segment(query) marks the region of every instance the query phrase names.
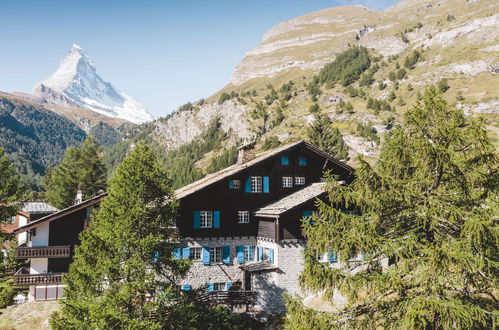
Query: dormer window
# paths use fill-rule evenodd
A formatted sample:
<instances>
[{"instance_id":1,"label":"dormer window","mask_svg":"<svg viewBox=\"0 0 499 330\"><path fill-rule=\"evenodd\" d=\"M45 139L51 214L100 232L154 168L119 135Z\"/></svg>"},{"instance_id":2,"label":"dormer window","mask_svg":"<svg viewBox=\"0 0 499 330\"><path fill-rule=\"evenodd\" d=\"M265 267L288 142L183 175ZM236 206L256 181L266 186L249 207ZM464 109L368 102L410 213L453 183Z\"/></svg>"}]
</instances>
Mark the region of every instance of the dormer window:
<instances>
[{"instance_id":1,"label":"dormer window","mask_svg":"<svg viewBox=\"0 0 499 330\"><path fill-rule=\"evenodd\" d=\"M240 180L229 180L229 189L240 189L241 184Z\"/></svg>"}]
</instances>

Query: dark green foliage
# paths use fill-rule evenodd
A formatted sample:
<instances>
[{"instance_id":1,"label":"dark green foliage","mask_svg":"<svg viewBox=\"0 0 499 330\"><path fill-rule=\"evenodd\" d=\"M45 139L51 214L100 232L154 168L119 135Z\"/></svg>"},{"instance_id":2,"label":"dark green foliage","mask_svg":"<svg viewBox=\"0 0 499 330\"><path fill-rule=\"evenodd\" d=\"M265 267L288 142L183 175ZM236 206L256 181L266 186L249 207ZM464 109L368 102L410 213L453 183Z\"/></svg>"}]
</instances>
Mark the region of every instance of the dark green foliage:
<instances>
[{"instance_id":1,"label":"dark green foliage","mask_svg":"<svg viewBox=\"0 0 499 330\"><path fill-rule=\"evenodd\" d=\"M440 93L444 93L451 87L448 84L448 80L444 78L439 81L437 85L437 88Z\"/></svg>"},{"instance_id":2,"label":"dark green foliage","mask_svg":"<svg viewBox=\"0 0 499 330\"><path fill-rule=\"evenodd\" d=\"M391 91L387 98L389 102L393 102L391 101L395 100L396 96L395 92L393 91Z\"/></svg>"},{"instance_id":3,"label":"dark green foliage","mask_svg":"<svg viewBox=\"0 0 499 330\"><path fill-rule=\"evenodd\" d=\"M398 70L396 75L397 79L401 80L405 78L407 74L406 70L402 68Z\"/></svg>"},{"instance_id":4,"label":"dark green foliage","mask_svg":"<svg viewBox=\"0 0 499 330\"><path fill-rule=\"evenodd\" d=\"M99 145L106 146L110 146L116 144L120 139L120 135L112 126L108 124L103 122L99 122L99 123L93 126L90 130L90 134L95 140Z\"/></svg>"},{"instance_id":5,"label":"dark green foliage","mask_svg":"<svg viewBox=\"0 0 499 330\"><path fill-rule=\"evenodd\" d=\"M285 118L283 111L281 106L277 106L275 109L275 110L272 115L272 117L273 117L271 126L274 127L278 126Z\"/></svg>"},{"instance_id":6,"label":"dark green foliage","mask_svg":"<svg viewBox=\"0 0 499 330\"><path fill-rule=\"evenodd\" d=\"M418 50L414 50L411 54L406 57L404 61L404 67L408 69L414 69L414 68L416 64L420 59L421 58L421 54Z\"/></svg>"},{"instance_id":7,"label":"dark green foliage","mask_svg":"<svg viewBox=\"0 0 499 330\"><path fill-rule=\"evenodd\" d=\"M4 222L11 217L14 216L18 208L18 202L21 200L22 190L20 178L15 169L5 154L3 149L0 147L0 223ZM0 238L3 242L3 232L0 230Z\"/></svg>"},{"instance_id":8,"label":"dark green foliage","mask_svg":"<svg viewBox=\"0 0 499 330\"><path fill-rule=\"evenodd\" d=\"M379 80L378 83L378 89L380 90L384 90L386 87L386 85L383 80Z\"/></svg>"},{"instance_id":9,"label":"dark green foliage","mask_svg":"<svg viewBox=\"0 0 499 330\"><path fill-rule=\"evenodd\" d=\"M400 66L398 62L396 62L395 69L398 69L396 70L400 69Z\"/></svg>"},{"instance_id":10,"label":"dark green foliage","mask_svg":"<svg viewBox=\"0 0 499 330\"><path fill-rule=\"evenodd\" d=\"M213 173L223 169L232 165L236 163L238 155L238 152L237 147L233 147L228 149L224 149L221 153L212 159L210 164L208 168L207 169L207 173Z\"/></svg>"},{"instance_id":11,"label":"dark green foliage","mask_svg":"<svg viewBox=\"0 0 499 330\"><path fill-rule=\"evenodd\" d=\"M225 92L221 94L218 101L218 104L222 104L226 101L231 99L231 95Z\"/></svg>"},{"instance_id":12,"label":"dark green foliage","mask_svg":"<svg viewBox=\"0 0 499 330\"><path fill-rule=\"evenodd\" d=\"M279 91L281 94L281 99L287 101L291 100L294 83L291 81L290 81L287 83L282 85Z\"/></svg>"},{"instance_id":13,"label":"dark green foliage","mask_svg":"<svg viewBox=\"0 0 499 330\"><path fill-rule=\"evenodd\" d=\"M463 96L462 91L458 91L458 93L456 95L456 100L459 101L464 101L465 99Z\"/></svg>"},{"instance_id":14,"label":"dark green foliage","mask_svg":"<svg viewBox=\"0 0 499 330\"><path fill-rule=\"evenodd\" d=\"M3 282L1 283L0 284L0 309L5 308L13 303L13 299L15 295L15 291L10 282Z\"/></svg>"},{"instance_id":15,"label":"dark green foliage","mask_svg":"<svg viewBox=\"0 0 499 330\"><path fill-rule=\"evenodd\" d=\"M168 175L158 162L152 151L140 141L119 166L110 181L108 195L101 203L99 211L93 216L89 226L81 235L81 244L76 247L74 258L68 273L64 278L66 299L62 301L62 311L52 316L51 325L56 329L160 329L167 320L168 311L174 307L180 292L174 281L187 271L190 262L186 260L173 260L172 251L179 242L172 227L176 215L177 203L174 198L171 182ZM160 252L154 257L155 252Z\"/></svg>"},{"instance_id":16,"label":"dark green foliage","mask_svg":"<svg viewBox=\"0 0 499 330\"><path fill-rule=\"evenodd\" d=\"M395 82L397 80L397 76L395 72L393 71L392 70L389 74L389 79L393 82Z\"/></svg>"},{"instance_id":17,"label":"dark green foliage","mask_svg":"<svg viewBox=\"0 0 499 330\"><path fill-rule=\"evenodd\" d=\"M81 148L73 147L68 148L63 159L59 165L47 171L45 179L46 198L50 204L58 208L62 209L74 204L77 190L81 189L84 201L85 200L97 195L101 190L105 190L107 169L103 163L101 150L92 137L87 137Z\"/></svg>"},{"instance_id":18,"label":"dark green foliage","mask_svg":"<svg viewBox=\"0 0 499 330\"><path fill-rule=\"evenodd\" d=\"M367 109L374 109L376 114L383 110L384 111L392 111L392 109L388 101L386 100L374 99L376 98L369 97L368 100L367 105Z\"/></svg>"},{"instance_id":19,"label":"dark green foliage","mask_svg":"<svg viewBox=\"0 0 499 330\"><path fill-rule=\"evenodd\" d=\"M272 88L269 94L267 94L264 98L265 102L267 105L271 105L274 101L278 99L278 95L276 91Z\"/></svg>"},{"instance_id":20,"label":"dark green foliage","mask_svg":"<svg viewBox=\"0 0 499 330\"><path fill-rule=\"evenodd\" d=\"M317 103L313 103L309 108L309 112L311 113L315 113L320 111L320 108L318 104Z\"/></svg>"},{"instance_id":21,"label":"dark green foliage","mask_svg":"<svg viewBox=\"0 0 499 330\"><path fill-rule=\"evenodd\" d=\"M374 81L373 75L379 70L379 66L377 63L372 66L363 74L362 75L360 79L359 84L360 87L365 86L370 86Z\"/></svg>"},{"instance_id":22,"label":"dark green foliage","mask_svg":"<svg viewBox=\"0 0 499 330\"><path fill-rule=\"evenodd\" d=\"M349 102L346 102L342 100L341 100L336 104L335 111L338 115L339 114L346 112L350 114L354 113L353 109L353 105Z\"/></svg>"},{"instance_id":23,"label":"dark green foliage","mask_svg":"<svg viewBox=\"0 0 499 330\"><path fill-rule=\"evenodd\" d=\"M401 32L400 35L401 39L404 43L408 43L410 42L408 38L407 37L405 32Z\"/></svg>"},{"instance_id":24,"label":"dark green foliage","mask_svg":"<svg viewBox=\"0 0 499 330\"><path fill-rule=\"evenodd\" d=\"M339 83L343 86L347 86L353 82L359 79L360 75L370 67L370 58L367 49L363 47L352 47L339 54L334 61L324 66L319 73L318 77L321 84L332 84Z\"/></svg>"},{"instance_id":25,"label":"dark green foliage","mask_svg":"<svg viewBox=\"0 0 499 330\"><path fill-rule=\"evenodd\" d=\"M319 113L314 116L314 121L307 129L307 140L320 149L337 159L348 160L348 148L343 139L341 132L336 128L332 126L331 119L326 115Z\"/></svg>"},{"instance_id":26,"label":"dark green foliage","mask_svg":"<svg viewBox=\"0 0 499 330\"><path fill-rule=\"evenodd\" d=\"M179 107L177 111L180 112L187 111L191 111L195 109L195 107L191 102L187 102L189 103L184 104ZM221 103L220 100L221 100L223 95L225 94L226 95L222 98L227 98L225 97L229 96L228 100L229 98L230 100L230 95L226 93L223 93L220 98L219 100L219 104L221 104L225 101L224 99ZM202 100L204 104L204 99L199 100L201 101Z\"/></svg>"},{"instance_id":27,"label":"dark green foliage","mask_svg":"<svg viewBox=\"0 0 499 330\"><path fill-rule=\"evenodd\" d=\"M372 126L366 125L363 124L359 122L357 125L356 130L358 135L369 140L374 142L378 144L380 143L380 139L376 131Z\"/></svg>"},{"instance_id":28,"label":"dark green foliage","mask_svg":"<svg viewBox=\"0 0 499 330\"><path fill-rule=\"evenodd\" d=\"M306 87L310 96L311 96L312 101L315 102L317 101L318 96L322 94L322 92L320 89L320 82L318 77L316 75L309 84L305 84Z\"/></svg>"},{"instance_id":29,"label":"dark green foliage","mask_svg":"<svg viewBox=\"0 0 499 330\"><path fill-rule=\"evenodd\" d=\"M497 325L499 230L497 221L499 184L498 162L495 147L490 143L483 119L472 119L445 102L434 88L427 91L422 100L406 113L404 125L391 131L383 144L378 163L373 167L361 158L354 182L347 186L336 185L334 177L329 179L329 199L328 203L318 202L319 215L303 222L308 248L304 270L300 278L306 292L322 292L326 299L331 299L335 291L340 292L349 300L348 304L339 306L337 311L322 313L306 308L297 300L288 302L288 328L295 329L321 328L354 329L493 329ZM345 261L338 269L317 262L310 251L325 252L329 249L338 253L340 260L347 261L362 253L366 257L354 263ZM392 262L385 270L379 264L380 259L389 257ZM356 215L349 215L339 211L338 206L356 210Z\"/></svg>"},{"instance_id":30,"label":"dark green foliage","mask_svg":"<svg viewBox=\"0 0 499 330\"><path fill-rule=\"evenodd\" d=\"M273 149L279 146L280 144L280 142L277 136L270 136L263 141L262 146L263 150L268 150Z\"/></svg>"},{"instance_id":31,"label":"dark green foliage","mask_svg":"<svg viewBox=\"0 0 499 330\"><path fill-rule=\"evenodd\" d=\"M355 97L359 96L359 91L351 85L350 85L345 89L345 93L346 92L348 93L350 97Z\"/></svg>"},{"instance_id":32,"label":"dark green foliage","mask_svg":"<svg viewBox=\"0 0 499 330\"><path fill-rule=\"evenodd\" d=\"M31 105L15 102L5 98L0 98L0 147L4 149L14 163L20 174L25 174L32 175L39 174L43 175L47 167L52 166L59 162L62 158L66 149L70 146L76 146L81 144L85 138L86 134L71 121L48 110L37 108Z\"/></svg>"}]
</instances>

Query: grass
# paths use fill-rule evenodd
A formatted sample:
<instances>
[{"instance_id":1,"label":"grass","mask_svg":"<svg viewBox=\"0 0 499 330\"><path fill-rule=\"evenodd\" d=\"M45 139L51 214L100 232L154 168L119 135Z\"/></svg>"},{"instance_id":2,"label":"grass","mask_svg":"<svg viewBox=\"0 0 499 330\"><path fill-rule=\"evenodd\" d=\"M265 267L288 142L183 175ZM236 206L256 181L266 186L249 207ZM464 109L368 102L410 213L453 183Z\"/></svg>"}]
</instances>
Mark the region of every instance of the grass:
<instances>
[{"instance_id":1,"label":"grass","mask_svg":"<svg viewBox=\"0 0 499 330\"><path fill-rule=\"evenodd\" d=\"M59 310L59 301L41 301L39 302L29 302L22 305L7 308L0 310L0 330L33 329L50 329L49 320L51 314L55 311Z\"/></svg>"}]
</instances>

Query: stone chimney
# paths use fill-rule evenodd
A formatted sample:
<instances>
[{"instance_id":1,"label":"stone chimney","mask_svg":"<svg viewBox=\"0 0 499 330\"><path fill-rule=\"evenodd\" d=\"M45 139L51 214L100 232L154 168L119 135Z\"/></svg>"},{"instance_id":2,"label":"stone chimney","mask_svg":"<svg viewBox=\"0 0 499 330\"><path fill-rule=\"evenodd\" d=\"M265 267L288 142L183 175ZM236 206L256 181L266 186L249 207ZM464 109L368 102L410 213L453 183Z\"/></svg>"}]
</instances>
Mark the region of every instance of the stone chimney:
<instances>
[{"instance_id":1,"label":"stone chimney","mask_svg":"<svg viewBox=\"0 0 499 330\"><path fill-rule=\"evenodd\" d=\"M78 188L76 195L75 201L75 205L81 203L83 201L83 197L82 192L80 188Z\"/></svg>"},{"instance_id":2,"label":"stone chimney","mask_svg":"<svg viewBox=\"0 0 499 330\"><path fill-rule=\"evenodd\" d=\"M255 152L254 147L256 143L256 141L252 141L254 142L247 143L238 148L238 154L237 165L240 165L249 161L255 158Z\"/></svg>"}]
</instances>

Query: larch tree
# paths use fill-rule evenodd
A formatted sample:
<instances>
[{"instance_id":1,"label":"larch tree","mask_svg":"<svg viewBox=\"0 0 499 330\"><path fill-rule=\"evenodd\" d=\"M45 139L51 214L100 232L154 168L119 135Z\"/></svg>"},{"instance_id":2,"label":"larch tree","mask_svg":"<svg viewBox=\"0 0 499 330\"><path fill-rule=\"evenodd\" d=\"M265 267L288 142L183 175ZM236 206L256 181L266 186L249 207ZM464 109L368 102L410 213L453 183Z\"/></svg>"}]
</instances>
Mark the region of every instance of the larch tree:
<instances>
[{"instance_id":1,"label":"larch tree","mask_svg":"<svg viewBox=\"0 0 499 330\"><path fill-rule=\"evenodd\" d=\"M318 202L319 212L312 221L303 223L308 246L305 267L301 277L303 288L324 293L324 297L334 303L333 295L340 293L349 299L345 305L336 305L336 312L320 312L306 307L297 299L288 299L288 328L441 329L489 329L497 327L498 315L499 234L498 217L498 162L496 153L487 136L484 120L465 117L463 112L448 105L434 89L430 88L416 105L406 113L404 126L397 128L387 136L377 164L372 167L362 159L353 183L348 186L338 186L331 177L328 183L329 203ZM314 260L312 251L337 251L342 266L336 269ZM389 258L389 266L382 267L380 262ZM355 210L355 215L350 212L341 212L340 209ZM356 258L361 253L365 258Z\"/></svg>"},{"instance_id":2,"label":"larch tree","mask_svg":"<svg viewBox=\"0 0 499 330\"><path fill-rule=\"evenodd\" d=\"M348 160L348 148L343 139L341 132L336 128L332 126L331 120L327 115L320 113L314 114L314 121L307 129L307 139L317 147L333 157L344 160Z\"/></svg>"},{"instance_id":3,"label":"larch tree","mask_svg":"<svg viewBox=\"0 0 499 330\"><path fill-rule=\"evenodd\" d=\"M81 148L73 147L68 148L61 163L57 166L48 171L47 176L45 181L46 197L49 202L56 207L63 208L70 206L74 203L77 191L81 189L84 200L93 197L106 188L106 177L107 169L103 162L101 150L98 144L89 135L84 142Z\"/></svg>"},{"instance_id":4,"label":"larch tree","mask_svg":"<svg viewBox=\"0 0 499 330\"><path fill-rule=\"evenodd\" d=\"M19 207L19 203L22 195L23 190L19 176L2 148L0 148L0 223L1 223L7 220L11 217L15 215L16 211Z\"/></svg>"},{"instance_id":5,"label":"larch tree","mask_svg":"<svg viewBox=\"0 0 499 330\"><path fill-rule=\"evenodd\" d=\"M173 249L179 245L173 226L177 205L173 195L172 183L166 172L162 168L151 150L144 144L139 142L119 166L110 181L108 195L101 203L100 210L93 216L89 226L81 235L81 244L76 247L74 260L67 275L64 279L66 299L62 301L62 310L52 318L51 325L57 329L160 329L164 323L158 316L166 317L171 314L172 303L179 291L175 284L176 278L185 272L189 264L188 260L174 260Z\"/></svg>"}]
</instances>

